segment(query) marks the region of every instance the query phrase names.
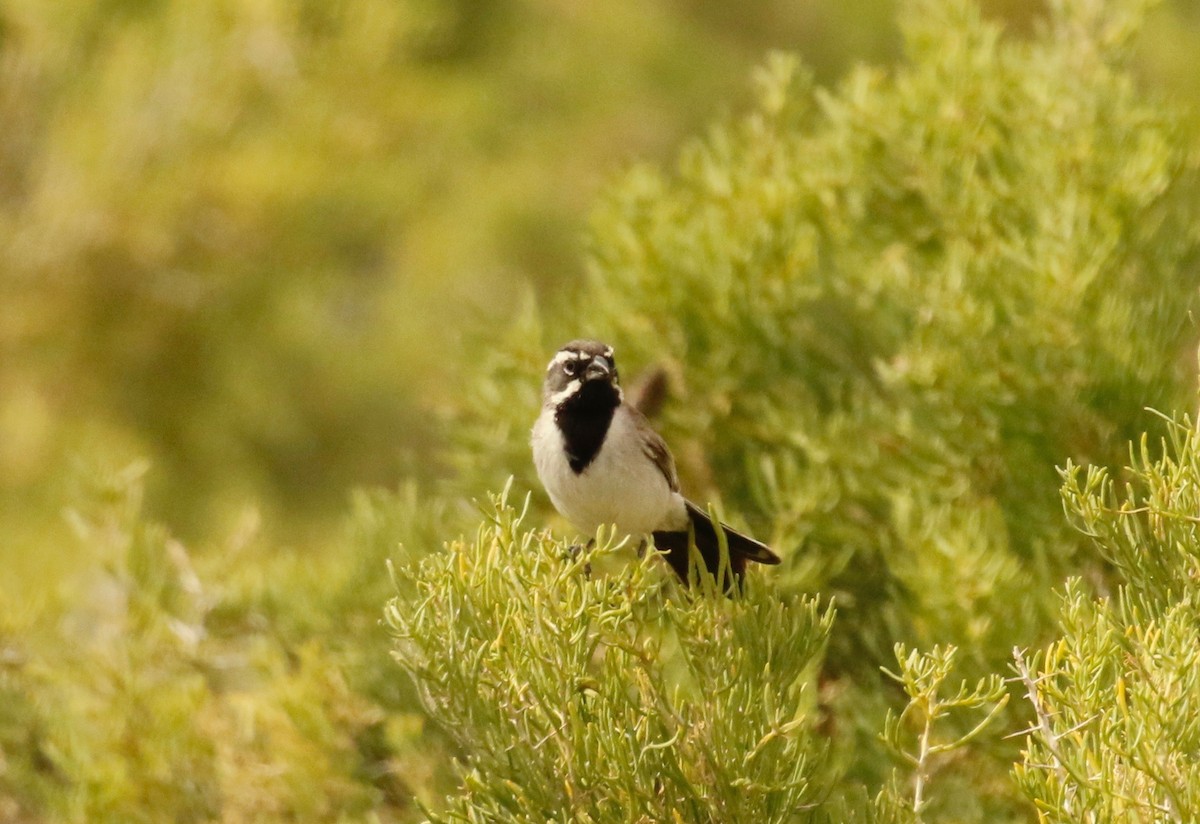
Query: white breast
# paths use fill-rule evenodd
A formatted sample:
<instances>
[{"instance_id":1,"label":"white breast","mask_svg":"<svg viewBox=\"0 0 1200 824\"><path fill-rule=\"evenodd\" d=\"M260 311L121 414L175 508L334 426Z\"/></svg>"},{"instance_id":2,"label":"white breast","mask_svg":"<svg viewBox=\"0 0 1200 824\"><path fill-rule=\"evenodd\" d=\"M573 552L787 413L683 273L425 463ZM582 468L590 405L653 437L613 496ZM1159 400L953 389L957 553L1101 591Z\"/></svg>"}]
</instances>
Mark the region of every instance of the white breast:
<instances>
[{"instance_id":1,"label":"white breast","mask_svg":"<svg viewBox=\"0 0 1200 824\"><path fill-rule=\"evenodd\" d=\"M664 475L646 454L633 418L626 407L622 406L616 410L603 444L592 462L578 475L571 469L564 449L563 440L551 410L544 410L533 427L532 442L535 465L539 476L556 508L582 532L590 534L603 524L615 524L621 534L639 535L662 529L680 529L686 522L686 512L682 496L671 490Z\"/></svg>"}]
</instances>

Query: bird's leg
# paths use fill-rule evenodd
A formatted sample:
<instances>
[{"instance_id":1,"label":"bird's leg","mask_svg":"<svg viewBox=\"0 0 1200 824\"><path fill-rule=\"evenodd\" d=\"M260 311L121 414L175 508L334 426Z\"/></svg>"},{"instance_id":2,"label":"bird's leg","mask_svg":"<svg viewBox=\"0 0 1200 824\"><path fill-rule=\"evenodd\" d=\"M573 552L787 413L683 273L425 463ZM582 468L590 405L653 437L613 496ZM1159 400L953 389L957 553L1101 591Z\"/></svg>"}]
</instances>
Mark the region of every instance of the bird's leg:
<instances>
[{"instance_id":1,"label":"bird's leg","mask_svg":"<svg viewBox=\"0 0 1200 824\"><path fill-rule=\"evenodd\" d=\"M573 562L586 550L590 550L594 548L595 544L595 539L593 538L588 540L587 545L574 544L570 545L567 550L567 558ZM591 566L589 561L584 564L583 570L585 577L590 578L591 574Z\"/></svg>"},{"instance_id":2,"label":"bird's leg","mask_svg":"<svg viewBox=\"0 0 1200 824\"><path fill-rule=\"evenodd\" d=\"M567 550L567 557L571 560L577 559L580 554L586 550L590 550L594 548L595 544L595 539L593 538L588 540L587 545L575 544L570 545Z\"/></svg>"},{"instance_id":3,"label":"bird's leg","mask_svg":"<svg viewBox=\"0 0 1200 824\"><path fill-rule=\"evenodd\" d=\"M636 553L639 560L644 559L648 546L648 541L646 538L642 538L638 545Z\"/></svg>"}]
</instances>

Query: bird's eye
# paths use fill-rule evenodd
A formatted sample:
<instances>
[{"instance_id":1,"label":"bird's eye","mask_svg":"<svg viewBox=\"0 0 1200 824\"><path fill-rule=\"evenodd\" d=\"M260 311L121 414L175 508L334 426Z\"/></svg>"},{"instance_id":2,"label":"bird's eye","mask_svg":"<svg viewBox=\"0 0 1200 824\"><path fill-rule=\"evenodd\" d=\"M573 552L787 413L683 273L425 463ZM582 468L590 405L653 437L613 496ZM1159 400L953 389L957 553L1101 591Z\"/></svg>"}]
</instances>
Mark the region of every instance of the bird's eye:
<instances>
[{"instance_id":1,"label":"bird's eye","mask_svg":"<svg viewBox=\"0 0 1200 824\"><path fill-rule=\"evenodd\" d=\"M579 370L580 362L576 360L566 361L563 368L565 372L568 376L575 376Z\"/></svg>"}]
</instances>

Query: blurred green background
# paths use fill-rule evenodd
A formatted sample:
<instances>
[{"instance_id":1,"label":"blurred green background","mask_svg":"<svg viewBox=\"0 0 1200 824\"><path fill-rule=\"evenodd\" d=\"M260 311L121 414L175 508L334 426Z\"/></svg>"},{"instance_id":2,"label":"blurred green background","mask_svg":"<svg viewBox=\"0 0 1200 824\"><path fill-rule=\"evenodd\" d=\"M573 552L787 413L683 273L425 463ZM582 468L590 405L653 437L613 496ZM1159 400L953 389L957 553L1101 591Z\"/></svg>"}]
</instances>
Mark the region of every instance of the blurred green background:
<instances>
[{"instance_id":1,"label":"blurred green background","mask_svg":"<svg viewBox=\"0 0 1200 824\"><path fill-rule=\"evenodd\" d=\"M598 190L635 161L669 167L683 142L749 101L749 74L771 48L797 51L821 82L833 82L857 61L887 65L898 51L894 3L875 0L731 4L710 0L567 2L560 0L365 0L333 2L111 0L75 5L8 0L0 5L0 516L0 593L32 604L56 591L76 549L61 512L89 472L148 458L147 509L193 546L227 545L231 535L255 532L274 544L317 548L343 523L352 488L441 478L439 421L469 401L451 365L472 360L463 333L501 332L530 291L545 308L588 316L575 299L583 268L582 228ZM1200 101L1200 5L1177 0L1157 7L1140 39L1142 81L1184 101ZM983 7L1019 33L1037 25L1040 3L992 0ZM530 372L530 418L535 412L537 373Z\"/></svg>"}]
</instances>

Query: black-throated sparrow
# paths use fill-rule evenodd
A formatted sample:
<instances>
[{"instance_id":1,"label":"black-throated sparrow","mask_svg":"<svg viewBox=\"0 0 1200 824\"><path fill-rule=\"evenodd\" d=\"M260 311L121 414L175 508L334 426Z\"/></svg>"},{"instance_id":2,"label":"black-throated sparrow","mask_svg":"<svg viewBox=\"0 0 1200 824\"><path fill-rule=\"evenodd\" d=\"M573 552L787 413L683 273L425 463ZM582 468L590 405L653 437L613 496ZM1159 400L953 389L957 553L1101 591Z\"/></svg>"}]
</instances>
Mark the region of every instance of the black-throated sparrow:
<instances>
[{"instance_id":1,"label":"black-throated sparrow","mask_svg":"<svg viewBox=\"0 0 1200 824\"><path fill-rule=\"evenodd\" d=\"M719 565L718 533L707 513L681 496L673 458L663 439L651 427L642 413L624 401L611 346L593 340L575 340L560 348L548 365L543 390L543 406L532 431L532 450L537 473L558 511L585 533L594 533L601 524L614 524L621 535L651 536L681 580L689 581L688 529L691 524L695 542L707 570L716 576ZM781 560L767 546L721 524L727 539L730 571L739 579L748 560L773 565Z\"/></svg>"}]
</instances>

